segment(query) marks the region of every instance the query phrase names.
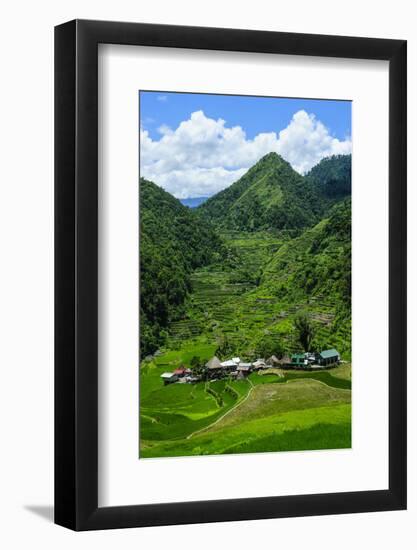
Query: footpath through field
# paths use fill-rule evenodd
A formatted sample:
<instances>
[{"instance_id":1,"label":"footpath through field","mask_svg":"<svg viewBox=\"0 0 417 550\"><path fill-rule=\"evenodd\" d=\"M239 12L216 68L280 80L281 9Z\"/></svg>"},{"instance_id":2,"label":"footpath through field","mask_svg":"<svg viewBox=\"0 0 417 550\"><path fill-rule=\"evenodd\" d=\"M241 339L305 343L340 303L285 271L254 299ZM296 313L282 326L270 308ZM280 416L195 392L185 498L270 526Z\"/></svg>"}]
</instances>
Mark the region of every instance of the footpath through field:
<instances>
[{"instance_id":1,"label":"footpath through field","mask_svg":"<svg viewBox=\"0 0 417 550\"><path fill-rule=\"evenodd\" d=\"M193 432L186 437L186 439L190 439L195 435L199 433L201 433L211 428L226 417L229 414L243 404L249 397L255 386L254 385L250 379L247 379L251 387L250 388L247 394L230 409L211 424L200 429L194 432Z\"/></svg>"}]
</instances>

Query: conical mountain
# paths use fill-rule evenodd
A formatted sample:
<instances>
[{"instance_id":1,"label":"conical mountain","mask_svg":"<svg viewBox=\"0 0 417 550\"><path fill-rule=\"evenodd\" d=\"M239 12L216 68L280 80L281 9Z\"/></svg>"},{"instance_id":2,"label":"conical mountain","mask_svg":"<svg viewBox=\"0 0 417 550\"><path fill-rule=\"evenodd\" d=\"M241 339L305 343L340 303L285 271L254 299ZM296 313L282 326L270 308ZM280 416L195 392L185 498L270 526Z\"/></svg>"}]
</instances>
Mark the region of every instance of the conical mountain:
<instances>
[{"instance_id":1,"label":"conical mountain","mask_svg":"<svg viewBox=\"0 0 417 550\"><path fill-rule=\"evenodd\" d=\"M251 231L274 228L279 229L296 229L313 225L317 220L317 216L322 210L319 195L312 184L293 169L289 163L276 153L269 153L261 159L241 178L229 187L208 200L197 209L202 216L221 228Z\"/></svg>"}]
</instances>

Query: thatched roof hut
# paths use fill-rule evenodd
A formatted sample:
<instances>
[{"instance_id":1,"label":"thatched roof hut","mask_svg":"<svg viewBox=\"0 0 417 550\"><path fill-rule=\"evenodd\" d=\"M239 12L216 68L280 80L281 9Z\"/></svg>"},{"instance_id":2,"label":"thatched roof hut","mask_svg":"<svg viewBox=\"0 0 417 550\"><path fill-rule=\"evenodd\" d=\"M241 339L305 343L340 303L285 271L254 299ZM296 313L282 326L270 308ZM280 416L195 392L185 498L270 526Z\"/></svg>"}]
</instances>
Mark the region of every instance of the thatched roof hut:
<instances>
[{"instance_id":1,"label":"thatched roof hut","mask_svg":"<svg viewBox=\"0 0 417 550\"><path fill-rule=\"evenodd\" d=\"M292 363L290 357L286 355L279 359L274 355L271 356L271 357L267 359L266 364L273 367L277 367Z\"/></svg>"},{"instance_id":2,"label":"thatched roof hut","mask_svg":"<svg viewBox=\"0 0 417 550\"><path fill-rule=\"evenodd\" d=\"M210 370L221 369L222 367L220 360L215 356L214 356L205 364L206 368Z\"/></svg>"}]
</instances>

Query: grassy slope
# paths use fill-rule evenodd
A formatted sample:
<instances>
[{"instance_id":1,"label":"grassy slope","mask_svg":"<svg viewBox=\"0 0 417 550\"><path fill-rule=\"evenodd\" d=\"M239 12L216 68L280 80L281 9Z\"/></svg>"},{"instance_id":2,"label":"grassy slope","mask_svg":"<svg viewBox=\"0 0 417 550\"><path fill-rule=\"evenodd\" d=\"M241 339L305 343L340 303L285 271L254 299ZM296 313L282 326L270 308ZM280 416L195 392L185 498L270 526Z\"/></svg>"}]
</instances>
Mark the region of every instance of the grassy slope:
<instances>
[{"instance_id":1,"label":"grassy slope","mask_svg":"<svg viewBox=\"0 0 417 550\"><path fill-rule=\"evenodd\" d=\"M301 380L281 384L270 383L257 385L245 401L219 422L201 433L187 439L165 440L157 442L146 442L141 451L141 457L194 455L203 454L222 454L226 453L330 448L345 448L351 446L350 423L350 391L327 386L315 380Z\"/></svg>"},{"instance_id":2,"label":"grassy slope","mask_svg":"<svg viewBox=\"0 0 417 550\"><path fill-rule=\"evenodd\" d=\"M250 234L230 231L222 234L232 252L229 263L211 265L197 270L192 277L194 290L186 304L187 314L184 319L173 324L168 345L163 354L150 362L143 363L141 369L141 457L305 449L350 447L350 390L350 366L344 365L330 371L314 373L287 371L282 378L274 374L249 376L252 383L266 388L288 388L297 397L288 402L292 410L276 410L276 415L268 415L255 421L243 421L239 427L227 426L225 420L216 425L215 443L208 430L188 439L190 434L210 425L232 408L250 389L249 382L232 382L238 392L238 398L212 384L222 403L206 392L204 384L161 387L160 374L181 365L189 366L192 356L198 356L204 362L214 354L218 335L226 333L242 356L250 355L253 341L267 329L273 333L284 329L291 342L292 318L299 308L307 309L326 323L333 306L314 301L307 303L302 295L292 296L297 308L278 299L272 291L278 281L270 279L268 267L258 274L258 268L281 260L284 255L279 251L290 246L288 238L267 232ZM297 272L297 256L310 248L316 237L321 236L327 222L323 222L302 236L291 248ZM318 398L314 407L299 409L299 404L308 397L300 394L311 392L311 386L295 387L306 379L316 384ZM325 385L341 393L346 402L326 404L321 388ZM293 276L287 268L286 276ZM329 325L323 324L326 331Z\"/></svg>"}]
</instances>

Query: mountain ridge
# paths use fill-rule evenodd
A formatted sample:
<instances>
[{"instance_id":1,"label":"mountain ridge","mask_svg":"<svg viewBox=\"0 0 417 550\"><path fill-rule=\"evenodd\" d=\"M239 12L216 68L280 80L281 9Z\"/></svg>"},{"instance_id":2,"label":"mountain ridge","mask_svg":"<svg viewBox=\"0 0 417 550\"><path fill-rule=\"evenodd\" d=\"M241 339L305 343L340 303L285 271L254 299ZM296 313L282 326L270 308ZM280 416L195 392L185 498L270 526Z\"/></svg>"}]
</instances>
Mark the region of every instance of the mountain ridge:
<instances>
[{"instance_id":1,"label":"mountain ridge","mask_svg":"<svg viewBox=\"0 0 417 550\"><path fill-rule=\"evenodd\" d=\"M141 281L140 312L141 356L154 352L164 340L164 332L171 321L181 314L185 298L191 289L190 274L195 268L205 265L221 252L223 244L210 225L202 224L191 209L181 204L180 201L152 182L141 178L140 183L140 277Z\"/></svg>"},{"instance_id":2,"label":"mountain ridge","mask_svg":"<svg viewBox=\"0 0 417 550\"><path fill-rule=\"evenodd\" d=\"M268 229L293 229L297 230L314 225L324 214L327 207L348 194L346 181L350 181L350 156L329 157L319 162L305 177L299 174L277 153L272 152L264 156L239 179L230 186L212 197L196 208L196 212L207 221L222 229L253 231ZM332 182L337 186L337 192L332 194Z\"/></svg>"}]
</instances>

